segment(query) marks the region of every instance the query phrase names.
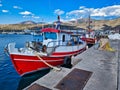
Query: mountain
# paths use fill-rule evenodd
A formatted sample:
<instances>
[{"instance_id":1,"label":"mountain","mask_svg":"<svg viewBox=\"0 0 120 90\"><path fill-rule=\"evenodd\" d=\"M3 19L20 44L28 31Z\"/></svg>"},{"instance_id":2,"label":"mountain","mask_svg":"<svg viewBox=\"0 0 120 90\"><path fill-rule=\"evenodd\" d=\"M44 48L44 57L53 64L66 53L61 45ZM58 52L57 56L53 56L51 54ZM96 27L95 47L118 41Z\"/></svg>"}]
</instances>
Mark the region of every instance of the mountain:
<instances>
[{"instance_id":1,"label":"mountain","mask_svg":"<svg viewBox=\"0 0 120 90\"><path fill-rule=\"evenodd\" d=\"M75 23L82 23L87 21L89 19L85 18L83 19L81 19L71 20L68 22Z\"/></svg>"},{"instance_id":2,"label":"mountain","mask_svg":"<svg viewBox=\"0 0 120 90\"><path fill-rule=\"evenodd\" d=\"M36 22L32 21L24 21L22 22L18 23L20 24L38 24Z\"/></svg>"},{"instance_id":3,"label":"mountain","mask_svg":"<svg viewBox=\"0 0 120 90\"><path fill-rule=\"evenodd\" d=\"M92 19L90 20L90 24L92 28L93 29L97 30L101 30L105 25L110 26L113 28L119 25L120 25L120 18L115 18L117 19L107 20L98 20ZM89 23L88 19L84 18L86 19L79 19L71 21L66 22L73 25L74 25L79 28L80 28L89 29L87 28L89 24L88 21Z\"/></svg>"},{"instance_id":4,"label":"mountain","mask_svg":"<svg viewBox=\"0 0 120 90\"><path fill-rule=\"evenodd\" d=\"M45 22L40 22L28 21L24 21L17 24L45 24Z\"/></svg>"},{"instance_id":5,"label":"mountain","mask_svg":"<svg viewBox=\"0 0 120 90\"><path fill-rule=\"evenodd\" d=\"M37 22L31 21L25 21L17 24L9 24L3 25L5 24L1 25L3 24L0 25L0 30L21 30L28 29L32 30L37 29L41 29L43 27L52 27L56 25L50 24L49 24L41 22L35 23ZM113 30L117 29L120 30L120 18L115 18L117 19L107 20L97 20L91 19L90 21L92 22L90 23L91 29L96 30L102 30L106 29L109 30ZM75 20L63 22L61 24L61 29L72 29L70 30L75 29L79 29L83 28L84 29L88 29L88 24L89 26L88 19L77 19L79 20Z\"/></svg>"},{"instance_id":6,"label":"mountain","mask_svg":"<svg viewBox=\"0 0 120 90\"><path fill-rule=\"evenodd\" d=\"M47 24L44 22L39 22L36 24Z\"/></svg>"}]
</instances>

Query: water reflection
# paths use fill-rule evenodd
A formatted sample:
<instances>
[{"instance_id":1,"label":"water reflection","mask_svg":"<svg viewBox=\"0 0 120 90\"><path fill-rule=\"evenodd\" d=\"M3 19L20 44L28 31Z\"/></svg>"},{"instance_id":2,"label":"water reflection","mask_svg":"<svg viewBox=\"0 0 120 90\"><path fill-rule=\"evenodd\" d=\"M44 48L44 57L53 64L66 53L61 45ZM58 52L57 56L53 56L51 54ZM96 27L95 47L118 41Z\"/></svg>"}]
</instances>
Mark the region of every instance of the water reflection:
<instances>
[{"instance_id":1,"label":"water reflection","mask_svg":"<svg viewBox=\"0 0 120 90\"><path fill-rule=\"evenodd\" d=\"M19 83L18 88L18 90L21 90L29 85L36 80L47 74L50 70L51 69L43 69L45 70L41 70L34 73L22 76Z\"/></svg>"}]
</instances>

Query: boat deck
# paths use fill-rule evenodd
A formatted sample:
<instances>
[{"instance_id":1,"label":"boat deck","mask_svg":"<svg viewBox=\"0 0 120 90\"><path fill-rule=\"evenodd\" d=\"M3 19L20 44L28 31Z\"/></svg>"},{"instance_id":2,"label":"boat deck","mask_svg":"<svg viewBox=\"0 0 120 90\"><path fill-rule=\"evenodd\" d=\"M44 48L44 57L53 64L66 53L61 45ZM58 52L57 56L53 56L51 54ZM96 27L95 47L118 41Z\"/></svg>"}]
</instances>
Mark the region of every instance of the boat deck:
<instances>
[{"instance_id":1,"label":"boat deck","mask_svg":"<svg viewBox=\"0 0 120 90\"><path fill-rule=\"evenodd\" d=\"M78 55L73 59L78 61L74 62L73 61L74 65L71 69L66 68L62 68L62 70L58 72L53 70L49 73L31 84L31 85L25 88L24 90L32 90L33 87L35 89L33 90L37 90L41 87L45 89L43 90L84 90L120 90L120 77L119 79L120 73L119 74L120 68L120 64L119 66L120 60L120 41L116 40L110 42L111 46L116 50L115 52L103 51L98 50L94 48L94 46L90 48L81 54ZM87 76L86 77L86 72L89 75ZM75 83L77 84L72 84ZM73 88L75 89L72 89Z\"/></svg>"}]
</instances>

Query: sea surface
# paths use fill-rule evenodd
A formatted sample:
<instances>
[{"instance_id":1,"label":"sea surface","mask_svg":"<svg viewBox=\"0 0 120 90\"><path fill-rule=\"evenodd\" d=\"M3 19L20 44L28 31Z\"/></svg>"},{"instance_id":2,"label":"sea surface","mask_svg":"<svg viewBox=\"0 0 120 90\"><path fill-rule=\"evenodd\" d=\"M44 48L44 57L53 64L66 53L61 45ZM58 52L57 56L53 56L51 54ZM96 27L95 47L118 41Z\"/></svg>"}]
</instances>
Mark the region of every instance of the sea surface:
<instances>
[{"instance_id":1,"label":"sea surface","mask_svg":"<svg viewBox=\"0 0 120 90\"><path fill-rule=\"evenodd\" d=\"M41 77L49 72L49 70L45 70L37 72L33 74L22 77L18 74L14 68L14 67L9 56L4 52L4 48L7 44L11 42L15 42L16 43L16 47L24 47L26 41L31 41L40 39L39 40L39 41L43 41L42 40L41 36L25 35L8 34L7 34L0 34L0 90L23 90L21 89L27 86L32 82Z\"/></svg>"}]
</instances>

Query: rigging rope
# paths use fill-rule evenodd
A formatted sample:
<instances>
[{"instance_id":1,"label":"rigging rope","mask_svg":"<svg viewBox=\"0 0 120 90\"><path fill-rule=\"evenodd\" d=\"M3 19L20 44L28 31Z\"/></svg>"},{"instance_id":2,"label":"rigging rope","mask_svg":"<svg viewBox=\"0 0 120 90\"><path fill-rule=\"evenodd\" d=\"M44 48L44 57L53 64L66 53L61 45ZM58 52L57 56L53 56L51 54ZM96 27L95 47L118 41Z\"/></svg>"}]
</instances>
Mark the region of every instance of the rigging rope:
<instances>
[{"instance_id":1,"label":"rigging rope","mask_svg":"<svg viewBox=\"0 0 120 90\"><path fill-rule=\"evenodd\" d=\"M57 71L60 71L62 69L57 67L56 67L48 63L40 57L38 52L33 53L45 64L51 68L52 68Z\"/></svg>"}]
</instances>

